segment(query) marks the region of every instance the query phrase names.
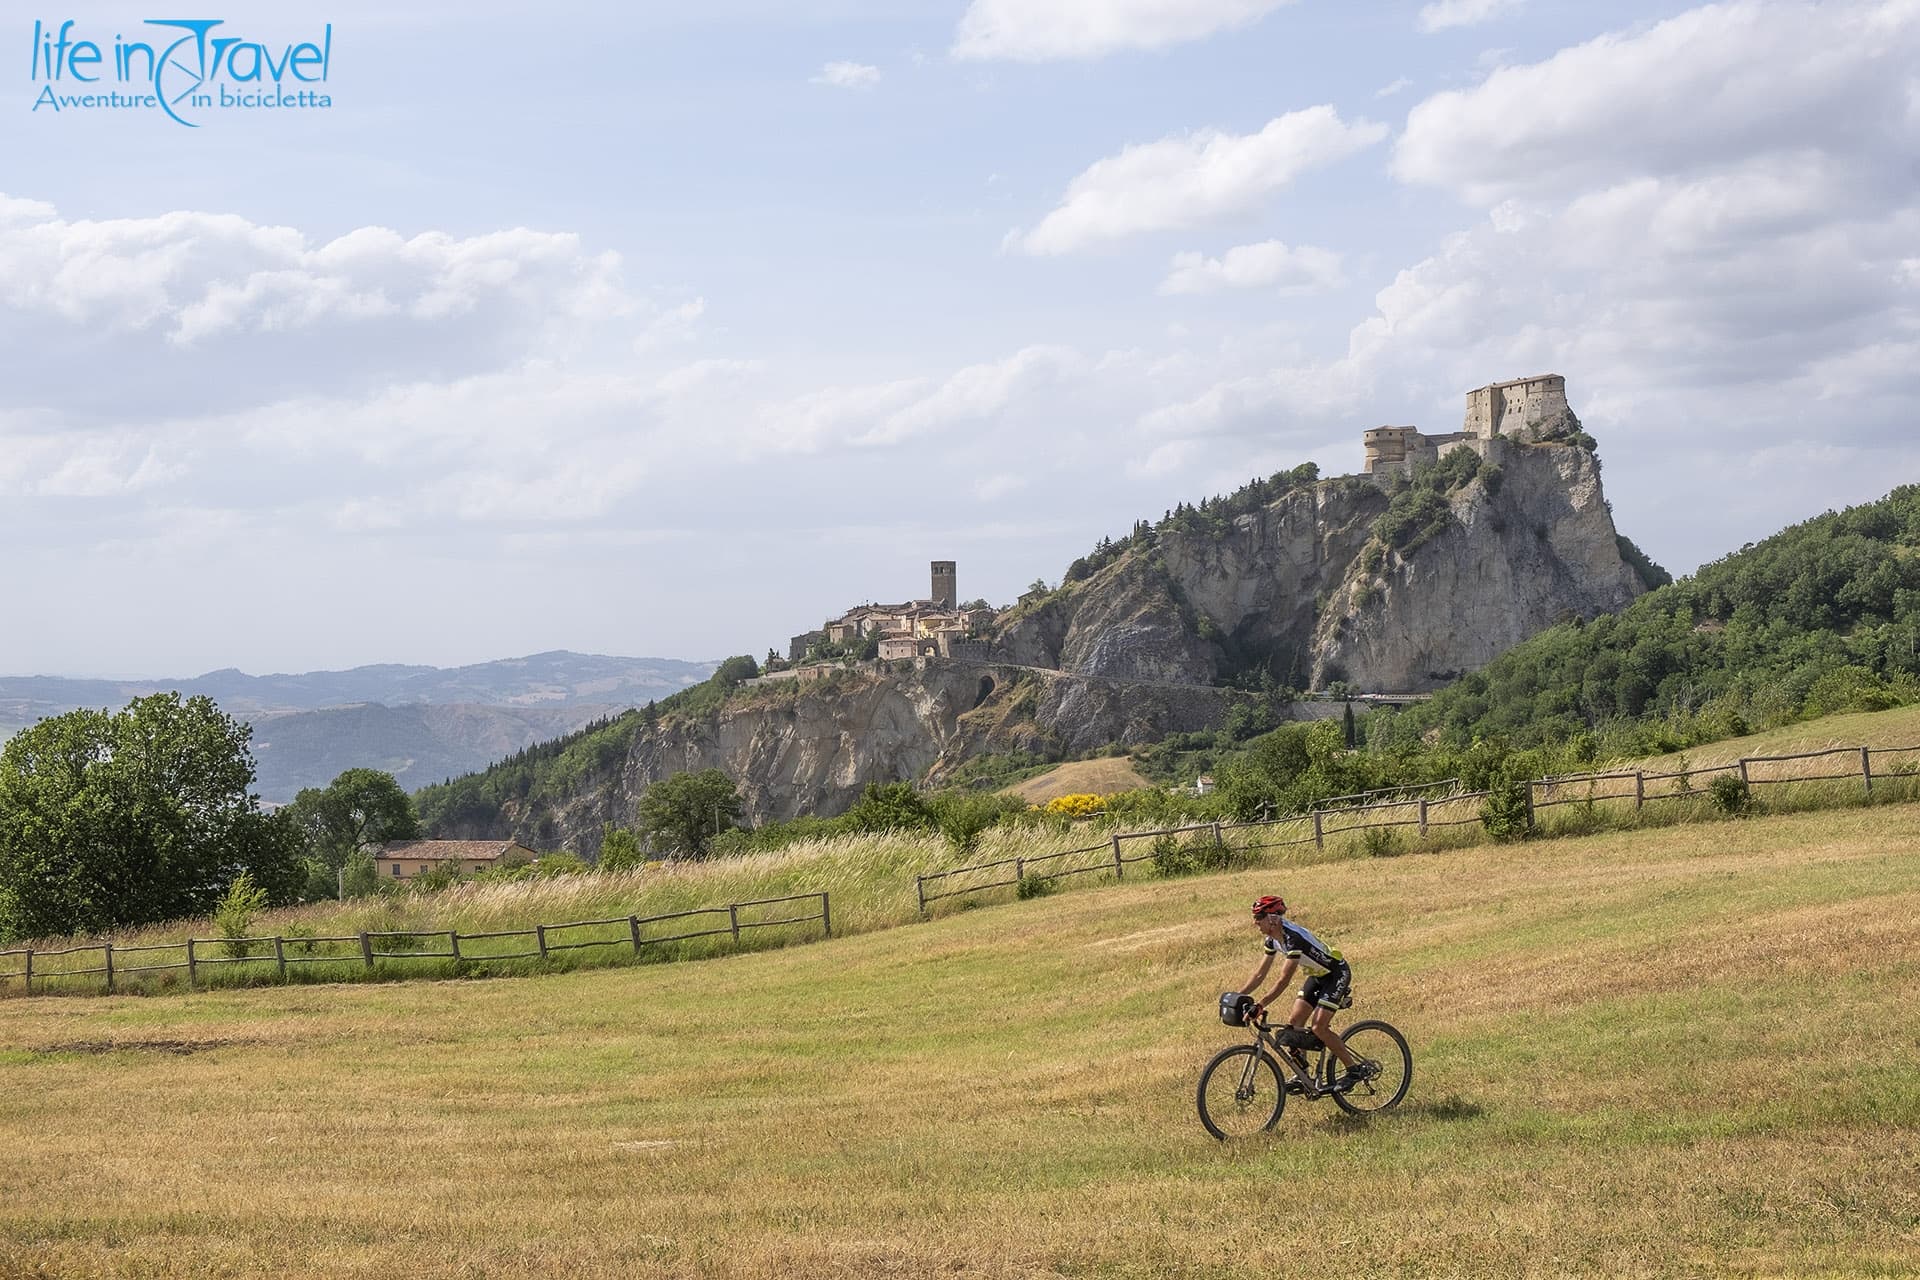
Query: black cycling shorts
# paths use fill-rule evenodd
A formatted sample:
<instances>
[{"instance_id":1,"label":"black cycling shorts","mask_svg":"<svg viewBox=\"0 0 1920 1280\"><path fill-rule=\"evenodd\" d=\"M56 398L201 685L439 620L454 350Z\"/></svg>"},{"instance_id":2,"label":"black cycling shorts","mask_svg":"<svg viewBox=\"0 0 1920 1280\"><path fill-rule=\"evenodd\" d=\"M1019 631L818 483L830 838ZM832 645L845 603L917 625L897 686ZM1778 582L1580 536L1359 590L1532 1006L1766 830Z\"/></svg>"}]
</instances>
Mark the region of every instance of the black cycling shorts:
<instances>
[{"instance_id":1,"label":"black cycling shorts","mask_svg":"<svg viewBox=\"0 0 1920 1280\"><path fill-rule=\"evenodd\" d=\"M1325 974L1309 977L1298 993L1298 998L1322 1008L1338 1010L1350 1007L1352 998L1351 967L1343 964Z\"/></svg>"}]
</instances>

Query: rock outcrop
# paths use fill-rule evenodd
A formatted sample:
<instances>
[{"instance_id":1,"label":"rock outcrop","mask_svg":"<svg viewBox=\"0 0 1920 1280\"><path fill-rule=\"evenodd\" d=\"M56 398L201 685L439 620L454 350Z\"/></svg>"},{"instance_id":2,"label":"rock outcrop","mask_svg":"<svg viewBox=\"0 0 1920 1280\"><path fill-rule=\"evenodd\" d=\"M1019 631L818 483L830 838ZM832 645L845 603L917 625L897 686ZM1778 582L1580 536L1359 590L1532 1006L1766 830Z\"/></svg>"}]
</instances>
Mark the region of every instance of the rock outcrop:
<instances>
[{"instance_id":1,"label":"rock outcrop","mask_svg":"<svg viewBox=\"0 0 1920 1280\"><path fill-rule=\"evenodd\" d=\"M1149 686L1005 666L895 664L904 669L852 670L805 684L778 681L752 685L711 715L639 728L624 758L582 781L560 805L538 811L510 804L497 821L438 833L457 837L514 838L541 848L562 846L590 854L599 848L602 824L632 825L646 786L676 773L718 767L737 782L752 822L843 812L870 783L925 780L937 783L967 760L986 752L1024 752L1047 758L1066 758L1113 744L1142 745L1175 733L1212 729L1242 693L1192 684Z\"/></svg>"},{"instance_id":2,"label":"rock outcrop","mask_svg":"<svg viewBox=\"0 0 1920 1280\"><path fill-rule=\"evenodd\" d=\"M1415 692L1434 688L1561 619L1620 609L1646 588L1622 557L1591 450L1572 442L1523 443L1499 437L1484 444L1484 461L1464 488L1446 496L1452 519L1409 551L1397 552L1375 538L1375 522L1388 511L1394 486L1352 476L1295 488L1263 507L1237 515L1224 533L1176 531L1159 534L1151 547L1135 547L1098 572L1012 614L999 640L1008 659L1092 676L1210 683L1264 671L1284 686L1317 689L1337 679L1374 692Z\"/></svg>"}]
</instances>

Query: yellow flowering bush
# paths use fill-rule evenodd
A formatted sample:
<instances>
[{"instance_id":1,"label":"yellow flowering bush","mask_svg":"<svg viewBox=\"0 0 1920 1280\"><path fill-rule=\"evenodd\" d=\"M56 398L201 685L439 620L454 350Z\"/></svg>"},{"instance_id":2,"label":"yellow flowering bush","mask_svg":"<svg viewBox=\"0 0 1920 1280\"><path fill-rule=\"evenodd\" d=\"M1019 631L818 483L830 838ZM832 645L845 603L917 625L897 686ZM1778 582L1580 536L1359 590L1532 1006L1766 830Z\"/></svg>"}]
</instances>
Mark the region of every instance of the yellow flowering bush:
<instances>
[{"instance_id":1,"label":"yellow flowering bush","mask_svg":"<svg viewBox=\"0 0 1920 1280\"><path fill-rule=\"evenodd\" d=\"M1087 818L1103 814L1107 808L1104 796L1084 793L1057 796L1041 807L1049 814L1063 815L1073 819Z\"/></svg>"}]
</instances>

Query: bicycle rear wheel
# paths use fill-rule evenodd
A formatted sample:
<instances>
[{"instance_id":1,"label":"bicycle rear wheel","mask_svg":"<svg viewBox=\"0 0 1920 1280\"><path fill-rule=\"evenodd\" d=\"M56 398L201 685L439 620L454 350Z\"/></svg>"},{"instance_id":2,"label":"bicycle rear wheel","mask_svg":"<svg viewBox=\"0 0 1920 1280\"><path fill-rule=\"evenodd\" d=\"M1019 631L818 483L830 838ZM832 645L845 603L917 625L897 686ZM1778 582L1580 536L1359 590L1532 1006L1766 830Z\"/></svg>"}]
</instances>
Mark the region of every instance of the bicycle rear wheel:
<instances>
[{"instance_id":1,"label":"bicycle rear wheel","mask_svg":"<svg viewBox=\"0 0 1920 1280\"><path fill-rule=\"evenodd\" d=\"M1361 1060L1378 1067L1378 1075L1332 1096L1336 1104L1350 1114L1369 1114L1387 1110L1397 1105L1409 1090L1413 1074L1412 1054L1403 1035L1391 1025L1379 1020L1368 1020L1355 1023L1339 1032L1351 1053ZM1339 1070L1339 1065L1329 1053L1329 1070Z\"/></svg>"},{"instance_id":2,"label":"bicycle rear wheel","mask_svg":"<svg viewBox=\"0 0 1920 1280\"><path fill-rule=\"evenodd\" d=\"M1272 1128L1279 1119L1285 1104L1284 1080L1275 1061L1254 1045L1234 1045L1216 1054L1204 1067L1195 1096L1202 1124L1219 1140L1247 1137Z\"/></svg>"}]
</instances>

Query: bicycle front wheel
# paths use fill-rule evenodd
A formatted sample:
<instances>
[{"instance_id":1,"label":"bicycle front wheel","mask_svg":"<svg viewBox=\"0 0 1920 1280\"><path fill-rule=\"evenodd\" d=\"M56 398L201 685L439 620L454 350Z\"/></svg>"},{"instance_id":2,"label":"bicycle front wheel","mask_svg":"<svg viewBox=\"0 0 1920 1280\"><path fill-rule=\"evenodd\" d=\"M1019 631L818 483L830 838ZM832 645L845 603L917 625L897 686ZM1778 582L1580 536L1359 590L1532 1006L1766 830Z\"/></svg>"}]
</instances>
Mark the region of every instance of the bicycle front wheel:
<instances>
[{"instance_id":1,"label":"bicycle front wheel","mask_svg":"<svg viewBox=\"0 0 1920 1280\"><path fill-rule=\"evenodd\" d=\"M1397 1105L1408 1093L1413 1075L1412 1055L1405 1039L1399 1031L1383 1021L1371 1020L1354 1023L1340 1032L1351 1053L1378 1069L1374 1078L1332 1095L1337 1105L1349 1113L1368 1114L1387 1110ZM1329 1066L1337 1070L1338 1066L1329 1053Z\"/></svg>"},{"instance_id":2,"label":"bicycle front wheel","mask_svg":"<svg viewBox=\"0 0 1920 1280\"><path fill-rule=\"evenodd\" d=\"M1218 1052L1205 1066L1197 1090L1197 1106L1202 1123L1213 1136L1221 1140L1248 1137L1272 1128L1281 1116L1285 1101L1284 1081L1276 1062L1254 1045L1236 1045Z\"/></svg>"}]
</instances>

